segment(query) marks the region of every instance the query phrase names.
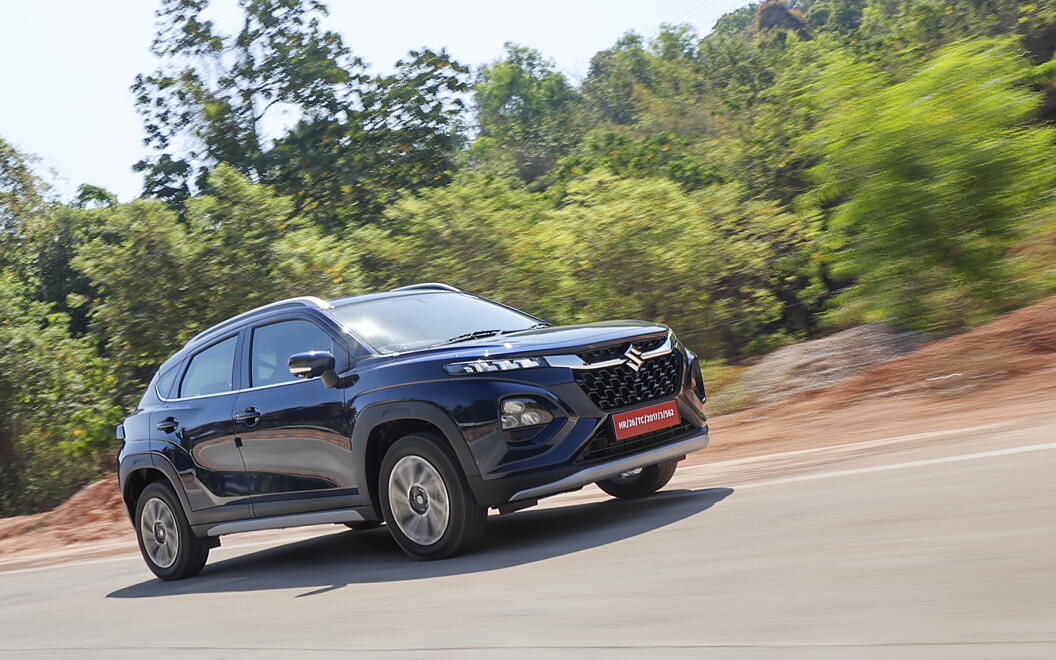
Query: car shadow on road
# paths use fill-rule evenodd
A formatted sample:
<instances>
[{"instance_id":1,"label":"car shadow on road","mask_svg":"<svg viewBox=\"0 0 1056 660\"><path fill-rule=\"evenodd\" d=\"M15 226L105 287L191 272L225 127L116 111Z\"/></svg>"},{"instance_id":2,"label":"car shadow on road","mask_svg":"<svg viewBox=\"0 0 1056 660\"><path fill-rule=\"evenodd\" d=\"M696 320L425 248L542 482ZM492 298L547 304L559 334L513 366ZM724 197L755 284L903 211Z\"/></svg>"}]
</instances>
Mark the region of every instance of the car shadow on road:
<instances>
[{"instance_id":1,"label":"car shadow on road","mask_svg":"<svg viewBox=\"0 0 1056 660\"><path fill-rule=\"evenodd\" d=\"M369 531L332 534L273 547L208 564L198 577L176 582L150 580L111 592L108 598L148 598L182 594L245 592L282 589L310 589L297 597L309 596L339 589L352 584L399 581L482 572L535 562L627 539L691 517L715 505L734 492L730 487L705 489L664 491L642 500L610 500L554 508L527 510L515 514L490 518L482 547L469 554L441 561L415 562L404 555L384 528Z\"/></svg>"}]
</instances>

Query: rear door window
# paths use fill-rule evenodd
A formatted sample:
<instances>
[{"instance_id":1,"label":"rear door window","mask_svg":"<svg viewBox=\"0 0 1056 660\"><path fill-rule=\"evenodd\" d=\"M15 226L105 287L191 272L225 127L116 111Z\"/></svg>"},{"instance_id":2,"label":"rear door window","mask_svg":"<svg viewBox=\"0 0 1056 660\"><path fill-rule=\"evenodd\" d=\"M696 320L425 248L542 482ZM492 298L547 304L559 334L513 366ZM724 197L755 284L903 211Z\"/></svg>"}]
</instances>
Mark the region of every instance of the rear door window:
<instances>
[{"instance_id":1,"label":"rear door window","mask_svg":"<svg viewBox=\"0 0 1056 660\"><path fill-rule=\"evenodd\" d=\"M182 380L180 388L180 397L183 398L215 394L234 390L233 378L237 341L237 336L232 336L205 349L192 357Z\"/></svg>"}]
</instances>

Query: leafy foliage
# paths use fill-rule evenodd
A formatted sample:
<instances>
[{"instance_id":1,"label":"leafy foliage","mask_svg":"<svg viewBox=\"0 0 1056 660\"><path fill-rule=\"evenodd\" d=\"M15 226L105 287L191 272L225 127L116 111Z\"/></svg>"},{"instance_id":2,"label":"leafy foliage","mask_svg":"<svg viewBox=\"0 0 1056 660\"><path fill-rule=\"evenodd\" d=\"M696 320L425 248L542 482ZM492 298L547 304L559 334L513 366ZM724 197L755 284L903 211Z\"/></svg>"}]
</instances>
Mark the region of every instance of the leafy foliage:
<instances>
[{"instance_id":1,"label":"leafy foliage","mask_svg":"<svg viewBox=\"0 0 1056 660\"><path fill-rule=\"evenodd\" d=\"M121 380L123 401L139 390L154 368L178 346L202 329L246 309L306 291L325 295L358 290L360 276L349 249L300 218L291 218L292 202L259 185L249 183L229 166L219 166L208 181L211 193L189 200L185 222L163 204L150 200L137 201L106 212L106 233L81 247L74 262L100 294L92 309L92 330L106 340L106 349Z\"/></svg>"},{"instance_id":2,"label":"leafy foliage","mask_svg":"<svg viewBox=\"0 0 1056 660\"><path fill-rule=\"evenodd\" d=\"M867 66L838 62L816 84L820 104L834 109L804 138L822 158L811 174L817 187L806 197L810 203L830 208L828 244L836 267L856 283L841 296L867 318L887 318L932 328L955 329L1022 302L1019 274L1008 251L1020 236L1021 220L1052 188L1056 175L1052 167L1052 145L1056 135L1051 127L1024 126L1037 106L1036 94L1018 84L1029 71L1029 64L1006 44L983 41L949 45L906 80L889 84L884 75Z\"/></svg>"},{"instance_id":3,"label":"leafy foliage","mask_svg":"<svg viewBox=\"0 0 1056 660\"><path fill-rule=\"evenodd\" d=\"M576 144L584 131L586 104L561 73L537 51L507 43L505 58L483 67L474 88L479 136L472 147L471 158L480 161L496 160L498 166L495 171L513 174L529 184L554 167L555 163Z\"/></svg>"},{"instance_id":4,"label":"leafy foliage","mask_svg":"<svg viewBox=\"0 0 1056 660\"><path fill-rule=\"evenodd\" d=\"M552 234L569 237L570 287L565 296L578 321L610 317L657 319L681 329L687 340L707 355L735 356L741 351L761 348L783 340L780 324L783 309L776 292L792 266L783 256L795 251L804 239L802 227L771 203L745 201L738 186L717 186L686 194L674 183L661 179L627 180L597 172L576 183L569 191L569 202L555 217Z\"/></svg>"},{"instance_id":5,"label":"leafy foliage","mask_svg":"<svg viewBox=\"0 0 1056 660\"><path fill-rule=\"evenodd\" d=\"M68 331L68 317L51 311L49 305L29 299L25 287L9 274L0 274L0 343L9 357L0 366L0 512L50 506L57 503L73 488L110 467L106 450L113 437L113 425L119 422L121 411L112 398L116 380L108 364L97 355L89 338L71 338Z\"/></svg>"},{"instance_id":6,"label":"leafy foliage","mask_svg":"<svg viewBox=\"0 0 1056 660\"><path fill-rule=\"evenodd\" d=\"M45 184L31 171L31 158L15 149L12 145L0 139L0 230L5 234L17 233L20 220L41 208L47 189Z\"/></svg>"},{"instance_id":7,"label":"leafy foliage","mask_svg":"<svg viewBox=\"0 0 1056 660\"><path fill-rule=\"evenodd\" d=\"M146 128L147 145L158 153L135 166L146 175L146 194L180 208L195 191L207 189L210 171L219 163L228 163L249 179L269 184L294 198L296 211L308 211L335 231L349 222L371 222L392 197L391 190L446 184L453 157L461 145L461 92L466 91L466 70L443 51L412 51L392 75L370 75L337 34L321 27L327 8L317 0L239 0L246 20L236 34L219 33L211 21L200 18L209 0L163 0L153 52L164 61L158 72L137 76L133 91ZM297 118L287 130L268 130L280 111Z\"/></svg>"},{"instance_id":8,"label":"leafy foliage","mask_svg":"<svg viewBox=\"0 0 1056 660\"><path fill-rule=\"evenodd\" d=\"M624 177L632 178L658 176L680 183L686 190L694 190L710 184L719 183L724 179L717 163L710 162L707 154L694 147L691 141L666 131L640 138L636 138L624 131L614 131L594 132L585 138L574 153L563 159L555 171L558 180L576 178L597 169L604 169Z\"/></svg>"}]
</instances>

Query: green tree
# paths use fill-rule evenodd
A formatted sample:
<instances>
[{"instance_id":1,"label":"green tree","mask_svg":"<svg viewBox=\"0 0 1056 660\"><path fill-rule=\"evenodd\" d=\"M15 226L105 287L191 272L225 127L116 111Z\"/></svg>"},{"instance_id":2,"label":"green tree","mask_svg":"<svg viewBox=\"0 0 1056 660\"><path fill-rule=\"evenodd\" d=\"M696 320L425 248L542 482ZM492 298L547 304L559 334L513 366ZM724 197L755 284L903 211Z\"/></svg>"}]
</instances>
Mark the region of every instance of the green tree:
<instances>
[{"instance_id":1,"label":"green tree","mask_svg":"<svg viewBox=\"0 0 1056 660\"><path fill-rule=\"evenodd\" d=\"M224 34L202 17L209 0L165 0L158 12L159 30L152 51L164 62L157 72L138 76L132 90L147 133L147 143L156 153L135 166L146 174L146 193L178 207L208 183L208 176L217 163L229 163L250 180L271 185L294 198L294 211L307 211L334 231L351 222L370 222L398 188L444 184L461 141L461 92L465 92L467 70L443 52L415 51L389 75L370 75L337 34L321 27L327 8L317 0L238 0L244 16L242 28L235 34ZM290 130L266 130L279 109L298 119Z\"/></svg>"},{"instance_id":2,"label":"green tree","mask_svg":"<svg viewBox=\"0 0 1056 660\"><path fill-rule=\"evenodd\" d=\"M304 3L294 0L240 0L245 20L238 34L228 35L217 32L212 21L201 18L209 0L164 0L157 14L159 29L151 50L164 64L156 73L138 75L133 88L138 109L144 119L148 145L161 152L159 157L182 167L167 175L197 176L199 184L215 162L230 162L246 175L256 174L265 140L260 123L275 106L289 105L308 115L341 113L347 86L363 76L361 63L345 48L338 35L322 30L319 19L326 14L325 6L315 0ZM157 177L161 160L143 161L137 167ZM168 187L188 189L187 181L171 180ZM148 194L158 194L158 189L147 189Z\"/></svg>"},{"instance_id":3,"label":"green tree","mask_svg":"<svg viewBox=\"0 0 1056 660\"><path fill-rule=\"evenodd\" d=\"M359 233L352 238L368 252L372 263L363 267L374 278L371 288L385 288L422 281L441 281L500 300L550 320L563 321L570 317L561 295L553 293L564 285L565 263L559 256L568 249L561 237L546 233L543 223L553 207L545 197L514 186L506 179L465 175L448 186L423 191L417 195L408 194L387 210L385 220L386 232L369 236Z\"/></svg>"},{"instance_id":4,"label":"green tree","mask_svg":"<svg viewBox=\"0 0 1056 660\"><path fill-rule=\"evenodd\" d=\"M627 32L611 48L598 52L592 57L588 74L583 84L583 92L598 110L605 121L619 125L633 124L639 114L635 101L635 94L650 83L649 69L650 59L641 36L633 32Z\"/></svg>"},{"instance_id":5,"label":"green tree","mask_svg":"<svg viewBox=\"0 0 1056 660\"><path fill-rule=\"evenodd\" d=\"M947 46L903 82L893 82L872 67L836 61L814 89L818 103L831 110L805 138L805 145L822 159L811 173L816 188L802 201L829 214L826 245L837 273L855 279L856 284L840 297L844 315L867 320L885 318L943 331L966 326L1023 301L1025 292L1009 248L1019 239L1023 217L1046 201L1054 181L1053 128L1026 124L1037 108L1039 96L1023 84L1032 67L1008 42L972 41Z\"/></svg>"},{"instance_id":6,"label":"green tree","mask_svg":"<svg viewBox=\"0 0 1056 660\"><path fill-rule=\"evenodd\" d=\"M586 106L581 96L555 68L553 62L545 58L537 51L507 42L505 58L484 66L473 89L479 135L474 144L470 156L476 162L491 161L500 163L499 170L515 174L527 183L531 183L553 168L558 159L569 151L581 137L587 121Z\"/></svg>"},{"instance_id":7,"label":"green tree","mask_svg":"<svg viewBox=\"0 0 1056 660\"><path fill-rule=\"evenodd\" d=\"M52 311L49 305L27 299L27 288L8 273L0 273L0 346L10 358L0 364L0 516L50 507L58 503L74 489L110 467L114 449L113 428L120 416L120 409L112 402L116 378L97 355L89 338L76 339L69 336L67 316Z\"/></svg>"},{"instance_id":8,"label":"green tree","mask_svg":"<svg viewBox=\"0 0 1056 660\"><path fill-rule=\"evenodd\" d=\"M453 60L445 51L424 50L410 52L408 59L399 61L393 74L373 77L359 87L357 107L336 118L319 117L299 122L264 155L265 170L261 180L293 198L295 212L306 213L331 230L377 221L385 207L397 199L404 190L412 191L448 184L455 169L454 160L465 144L462 95L468 91L467 69Z\"/></svg>"},{"instance_id":9,"label":"green tree","mask_svg":"<svg viewBox=\"0 0 1056 660\"><path fill-rule=\"evenodd\" d=\"M265 186L249 183L231 167L219 166L208 181L211 193L188 201L185 222L158 201L138 201L105 210L106 232L81 247L74 263L99 293L90 311L94 333L106 339L106 350L121 378L122 401L139 391L158 364L194 334L218 321L261 304L296 295L339 295L358 291L361 277L350 249L292 213L292 200L277 195Z\"/></svg>"},{"instance_id":10,"label":"green tree","mask_svg":"<svg viewBox=\"0 0 1056 660\"><path fill-rule=\"evenodd\" d=\"M599 130L587 135L574 152L561 161L555 173L556 180L575 178L597 169L604 169L622 177L645 177L662 176L678 183L688 190L692 190L723 181L723 173L711 155L688 139L679 137L667 131L641 137L634 135L640 131L615 130L605 131Z\"/></svg>"},{"instance_id":11,"label":"green tree","mask_svg":"<svg viewBox=\"0 0 1056 660\"><path fill-rule=\"evenodd\" d=\"M846 34L856 31L861 24L864 7L868 4L865 0L818 0L817 2L813 2L805 13L806 20L814 30L821 32L833 32L839 34Z\"/></svg>"},{"instance_id":12,"label":"green tree","mask_svg":"<svg viewBox=\"0 0 1056 660\"><path fill-rule=\"evenodd\" d=\"M625 34L614 46L598 53L592 58L589 73L582 86L583 93L595 107L597 113L608 125L644 127L651 131L667 130L681 136L698 136L712 129L711 121L715 111L715 98L707 92L713 81L702 75L701 40L690 26L664 24L654 39L647 41L633 32Z\"/></svg>"},{"instance_id":13,"label":"green tree","mask_svg":"<svg viewBox=\"0 0 1056 660\"><path fill-rule=\"evenodd\" d=\"M794 216L782 213L772 203L747 200L736 186L709 187L687 195L674 183L661 179L624 180L597 172L573 184L568 200L547 230L548 235L566 236L563 243L572 247L568 256L571 288L562 293L581 321L616 317L663 321L676 327L687 342L709 358L732 357L785 340L783 306L775 291L785 285L784 280L800 268L805 231Z\"/></svg>"},{"instance_id":14,"label":"green tree","mask_svg":"<svg viewBox=\"0 0 1056 660\"><path fill-rule=\"evenodd\" d=\"M95 291L85 276L74 267L72 262L79 248L105 230L105 217L99 211L82 209L71 206L54 204L24 220L21 243L25 263L22 280L33 285L33 298L51 305L54 310L71 316L71 331L79 337L87 331L87 301L94 297Z\"/></svg>"},{"instance_id":15,"label":"green tree","mask_svg":"<svg viewBox=\"0 0 1056 660\"><path fill-rule=\"evenodd\" d=\"M24 154L0 138L0 268L8 268L17 267L24 255L20 245L24 231L23 224L26 218L41 212L46 206L48 187L32 170L32 157Z\"/></svg>"}]
</instances>

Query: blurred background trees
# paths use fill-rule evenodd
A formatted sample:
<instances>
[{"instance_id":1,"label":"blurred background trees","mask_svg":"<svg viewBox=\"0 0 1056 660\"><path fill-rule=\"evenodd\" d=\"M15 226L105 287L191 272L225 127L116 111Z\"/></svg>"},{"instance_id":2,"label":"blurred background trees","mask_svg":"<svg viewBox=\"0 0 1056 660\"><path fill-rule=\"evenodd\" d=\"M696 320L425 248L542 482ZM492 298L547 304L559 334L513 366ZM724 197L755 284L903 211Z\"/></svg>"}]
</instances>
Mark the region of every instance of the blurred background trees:
<instances>
[{"instance_id":1,"label":"blurred background trees","mask_svg":"<svg viewBox=\"0 0 1056 660\"><path fill-rule=\"evenodd\" d=\"M383 75L369 70L339 35L325 29L326 7L317 0L239 0L245 18L239 31L226 34L205 18L208 0L161 0L154 50L159 68L137 76L132 89L147 133L143 198L122 205L107 190L84 184L72 200L60 200L36 173L33 159L0 140L0 346L10 358L0 370L0 515L45 508L108 467L116 446L111 432L160 361L200 329L254 305L294 294L344 295L422 281L442 281L498 299L559 323L633 317L670 322L689 345L709 360L737 361L788 343L865 321L884 319L937 334L955 332L1056 290L1056 150L1056 2L1009 0L768 0L729 12L703 37L687 25L661 25L654 36L629 33L595 55L583 80L571 80L542 53L517 44L474 71L442 51L414 50Z\"/></svg>"},{"instance_id":2,"label":"blurred background trees","mask_svg":"<svg viewBox=\"0 0 1056 660\"><path fill-rule=\"evenodd\" d=\"M1023 84L1032 66L1007 42L971 41L945 46L903 80L894 80L869 64L833 63L815 85L816 103L832 109L802 140L819 158L809 177L815 186L804 197L827 217L825 243L838 275L854 283L840 293L838 313L894 321L938 331L962 329L1027 300L1031 293L1011 248L1021 238L1026 214L1052 193L1056 177L1052 156L1056 133L1050 125L1030 125L1037 108L1037 95Z\"/></svg>"}]
</instances>

